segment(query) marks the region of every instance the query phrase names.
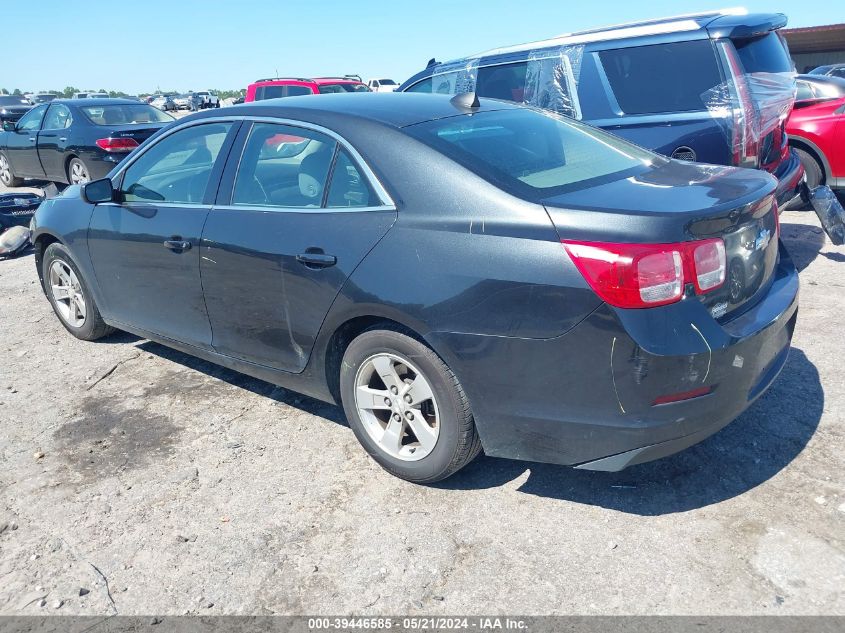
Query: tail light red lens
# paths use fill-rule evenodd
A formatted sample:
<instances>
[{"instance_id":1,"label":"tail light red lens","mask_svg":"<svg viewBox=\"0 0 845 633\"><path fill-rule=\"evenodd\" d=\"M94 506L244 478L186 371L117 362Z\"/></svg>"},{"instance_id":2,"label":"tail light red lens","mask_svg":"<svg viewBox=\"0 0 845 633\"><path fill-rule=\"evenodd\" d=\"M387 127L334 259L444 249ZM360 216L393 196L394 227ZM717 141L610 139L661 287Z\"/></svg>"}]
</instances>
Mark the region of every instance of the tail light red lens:
<instances>
[{"instance_id":1,"label":"tail light red lens","mask_svg":"<svg viewBox=\"0 0 845 633\"><path fill-rule=\"evenodd\" d=\"M635 244L563 241L564 246L578 269L593 290L606 302L614 306L624 308L647 308L673 303L681 299L686 283L693 283L698 293L708 292L724 284L726 269L725 245L720 238L708 240L667 244Z\"/></svg>"},{"instance_id":2,"label":"tail light red lens","mask_svg":"<svg viewBox=\"0 0 845 633\"><path fill-rule=\"evenodd\" d=\"M137 141L131 138L104 138L95 140L96 145L107 152L128 152L139 146Z\"/></svg>"}]
</instances>

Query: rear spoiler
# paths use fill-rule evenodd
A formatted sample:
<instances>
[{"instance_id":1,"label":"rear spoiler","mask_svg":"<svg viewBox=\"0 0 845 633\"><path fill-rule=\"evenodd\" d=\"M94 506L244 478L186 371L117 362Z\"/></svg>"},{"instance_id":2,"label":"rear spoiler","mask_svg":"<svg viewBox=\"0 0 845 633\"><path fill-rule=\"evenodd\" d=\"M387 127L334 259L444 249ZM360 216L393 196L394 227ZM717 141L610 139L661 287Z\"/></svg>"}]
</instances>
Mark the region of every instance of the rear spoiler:
<instances>
[{"instance_id":1,"label":"rear spoiler","mask_svg":"<svg viewBox=\"0 0 845 633\"><path fill-rule=\"evenodd\" d=\"M724 15L715 18L707 24L706 28L711 38L718 39L724 38L743 39L757 37L779 29L785 27L787 23L787 17L782 13L772 14Z\"/></svg>"}]
</instances>

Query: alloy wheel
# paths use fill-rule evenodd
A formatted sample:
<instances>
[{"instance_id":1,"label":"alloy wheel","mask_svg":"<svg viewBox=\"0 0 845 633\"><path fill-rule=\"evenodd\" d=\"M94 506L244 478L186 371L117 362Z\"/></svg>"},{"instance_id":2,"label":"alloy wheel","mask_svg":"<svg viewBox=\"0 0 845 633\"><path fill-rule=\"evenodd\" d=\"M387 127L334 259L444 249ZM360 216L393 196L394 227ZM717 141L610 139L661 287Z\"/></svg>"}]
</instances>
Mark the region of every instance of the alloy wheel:
<instances>
[{"instance_id":1,"label":"alloy wheel","mask_svg":"<svg viewBox=\"0 0 845 633\"><path fill-rule=\"evenodd\" d=\"M55 260L51 265L49 271L49 282L52 296L60 317L71 327L79 328L84 325L87 315L87 307L81 285L77 276L71 267L65 262L61 260Z\"/></svg>"},{"instance_id":2,"label":"alloy wheel","mask_svg":"<svg viewBox=\"0 0 845 633\"><path fill-rule=\"evenodd\" d=\"M390 353L379 353L365 360L358 369L355 382L355 405L364 428L379 448L391 457L405 461L418 461L431 453L437 442L440 430L440 418L437 403L430 383L420 371L408 361Z\"/></svg>"},{"instance_id":3,"label":"alloy wheel","mask_svg":"<svg viewBox=\"0 0 845 633\"><path fill-rule=\"evenodd\" d=\"M90 181L90 177L84 164L80 160L76 160L71 163L70 170L70 176L71 184L77 185L86 183Z\"/></svg>"},{"instance_id":4,"label":"alloy wheel","mask_svg":"<svg viewBox=\"0 0 845 633\"><path fill-rule=\"evenodd\" d=\"M0 155L0 180L4 185L8 186L11 181L12 175L10 166L5 156Z\"/></svg>"}]
</instances>

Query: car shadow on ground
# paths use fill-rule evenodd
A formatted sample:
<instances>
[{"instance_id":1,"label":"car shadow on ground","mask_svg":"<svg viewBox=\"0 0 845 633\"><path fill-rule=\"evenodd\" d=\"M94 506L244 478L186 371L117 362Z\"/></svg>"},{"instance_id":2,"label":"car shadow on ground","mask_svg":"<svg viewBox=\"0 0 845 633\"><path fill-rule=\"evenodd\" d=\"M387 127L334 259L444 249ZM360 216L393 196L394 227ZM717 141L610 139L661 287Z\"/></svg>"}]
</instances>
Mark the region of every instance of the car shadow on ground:
<instances>
[{"instance_id":1,"label":"car shadow on ground","mask_svg":"<svg viewBox=\"0 0 845 633\"><path fill-rule=\"evenodd\" d=\"M652 462L631 467L619 473L594 472L550 465L484 457L437 486L447 489L481 489L501 486L528 472L528 476L518 489L524 493L602 507L636 515L653 516L693 510L738 496L769 480L793 461L801 452L813 436L821 418L824 404L824 393L817 370L801 350L793 348L786 366L773 386L748 411L715 435L681 453Z\"/></svg>"},{"instance_id":2,"label":"car shadow on ground","mask_svg":"<svg viewBox=\"0 0 845 633\"><path fill-rule=\"evenodd\" d=\"M799 272L807 268L819 254L826 242L826 235L820 227L802 224L784 223L781 227L781 237Z\"/></svg>"},{"instance_id":3,"label":"car shadow on ground","mask_svg":"<svg viewBox=\"0 0 845 633\"><path fill-rule=\"evenodd\" d=\"M568 467L482 456L450 478L434 486L443 490L480 490L504 486L527 473L527 477L518 489L522 493L602 507L636 515L653 516L693 510L738 496L769 480L794 460L814 435L823 411L824 393L817 370L800 349L793 348L786 366L773 386L742 416L715 435L683 452L654 462L634 466L617 474L579 470ZM347 425L342 409L155 343L120 333L111 338L128 343L138 339L137 348L235 386L341 425Z\"/></svg>"}]
</instances>

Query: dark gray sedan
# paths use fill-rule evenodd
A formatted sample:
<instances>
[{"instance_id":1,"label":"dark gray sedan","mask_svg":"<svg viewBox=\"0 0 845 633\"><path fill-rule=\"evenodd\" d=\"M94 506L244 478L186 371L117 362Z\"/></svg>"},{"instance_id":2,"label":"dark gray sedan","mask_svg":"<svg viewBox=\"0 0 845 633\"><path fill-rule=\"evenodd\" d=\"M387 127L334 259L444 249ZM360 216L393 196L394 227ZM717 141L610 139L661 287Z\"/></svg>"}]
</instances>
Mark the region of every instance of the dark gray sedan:
<instances>
[{"instance_id":1,"label":"dark gray sedan","mask_svg":"<svg viewBox=\"0 0 845 633\"><path fill-rule=\"evenodd\" d=\"M285 98L191 115L157 133L106 178L42 203L33 220L35 257L43 288L61 323L76 337L92 341L118 328L343 407L361 445L389 472L416 482L433 482L453 474L483 450L492 455L565 464L593 470L616 470L681 450L728 424L768 388L786 361L797 313L798 273L779 242L774 179L763 171L691 164L669 160L578 122L510 103L439 95L375 94ZM728 285L727 276L735 261L754 273Z\"/></svg>"}]
</instances>

